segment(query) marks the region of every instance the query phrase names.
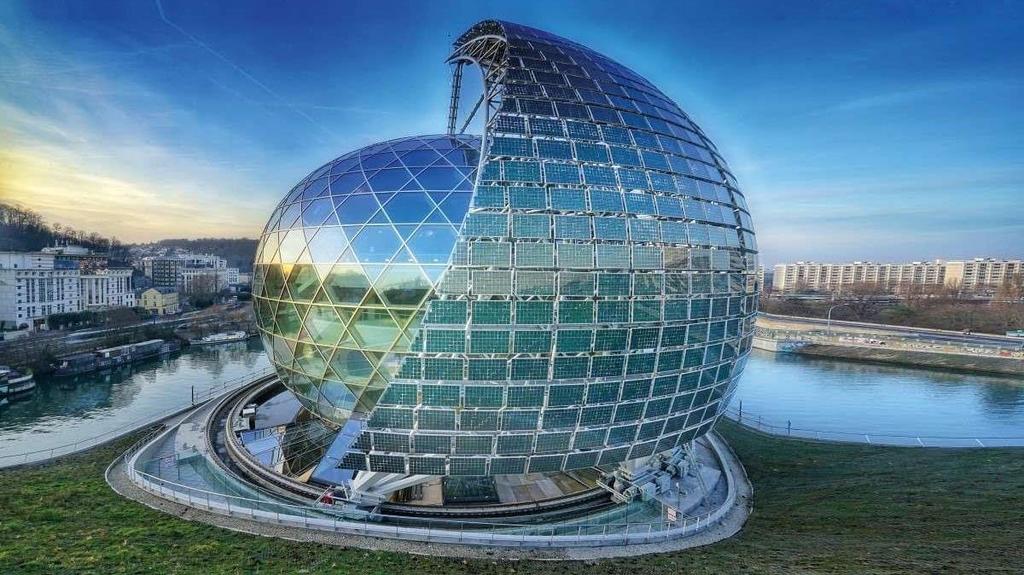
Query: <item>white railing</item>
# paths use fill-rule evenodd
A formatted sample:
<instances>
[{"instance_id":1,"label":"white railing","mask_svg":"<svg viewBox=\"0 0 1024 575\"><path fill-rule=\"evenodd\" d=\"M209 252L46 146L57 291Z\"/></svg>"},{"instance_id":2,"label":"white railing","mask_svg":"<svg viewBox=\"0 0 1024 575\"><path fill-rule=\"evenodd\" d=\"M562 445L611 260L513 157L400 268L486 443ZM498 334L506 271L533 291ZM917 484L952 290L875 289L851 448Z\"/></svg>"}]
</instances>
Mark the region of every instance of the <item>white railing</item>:
<instances>
[{"instance_id":1,"label":"white railing","mask_svg":"<svg viewBox=\"0 0 1024 575\"><path fill-rule=\"evenodd\" d=\"M1024 446L1024 436L952 436L901 434L895 433L822 430L793 426L791 420L784 423L772 422L761 416L743 410L729 407L724 414L734 422L754 430L773 435L836 442L874 444L894 446L935 447L1009 447Z\"/></svg>"},{"instance_id":2,"label":"white railing","mask_svg":"<svg viewBox=\"0 0 1024 575\"><path fill-rule=\"evenodd\" d=\"M273 367L267 368L224 381L198 394L193 394L189 402L160 413L155 414L121 425L115 429L73 442L53 447L10 454L0 453L0 468L43 462L61 456L65 456L98 446L130 434L191 409L225 393L239 388L253 381L273 374Z\"/></svg>"}]
</instances>

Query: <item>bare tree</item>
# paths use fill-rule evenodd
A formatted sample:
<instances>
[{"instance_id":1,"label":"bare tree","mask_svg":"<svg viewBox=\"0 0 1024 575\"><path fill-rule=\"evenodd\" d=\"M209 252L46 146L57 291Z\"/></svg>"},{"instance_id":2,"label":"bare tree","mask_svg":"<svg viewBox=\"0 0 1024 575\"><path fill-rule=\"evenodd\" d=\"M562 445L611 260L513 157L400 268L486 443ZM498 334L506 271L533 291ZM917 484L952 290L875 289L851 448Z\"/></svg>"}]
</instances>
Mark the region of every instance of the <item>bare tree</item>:
<instances>
[{"instance_id":1,"label":"bare tree","mask_svg":"<svg viewBox=\"0 0 1024 575\"><path fill-rule=\"evenodd\" d=\"M845 287L843 291L836 296L836 302L844 304L858 320L863 321L873 317L881 307L884 297L889 294L884 287L874 282L857 282Z\"/></svg>"}]
</instances>

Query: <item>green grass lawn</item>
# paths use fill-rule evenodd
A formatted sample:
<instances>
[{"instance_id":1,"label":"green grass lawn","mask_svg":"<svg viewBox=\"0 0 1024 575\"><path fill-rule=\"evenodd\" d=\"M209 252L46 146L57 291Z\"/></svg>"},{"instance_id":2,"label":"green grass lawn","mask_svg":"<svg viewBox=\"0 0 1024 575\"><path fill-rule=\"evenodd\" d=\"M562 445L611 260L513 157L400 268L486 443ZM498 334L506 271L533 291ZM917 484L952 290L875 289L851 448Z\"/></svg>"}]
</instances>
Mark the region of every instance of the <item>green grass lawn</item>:
<instances>
[{"instance_id":1,"label":"green grass lawn","mask_svg":"<svg viewBox=\"0 0 1024 575\"><path fill-rule=\"evenodd\" d=\"M702 549L630 559L581 563L465 561L345 549L250 536L181 520L119 497L103 482L104 467L128 442L35 468L0 472L0 573L326 573L435 575L445 573L967 573L1024 573L1024 449L945 450L814 443L767 437L725 423L720 428L745 464L755 488L755 511L743 531L733 539Z\"/></svg>"}]
</instances>

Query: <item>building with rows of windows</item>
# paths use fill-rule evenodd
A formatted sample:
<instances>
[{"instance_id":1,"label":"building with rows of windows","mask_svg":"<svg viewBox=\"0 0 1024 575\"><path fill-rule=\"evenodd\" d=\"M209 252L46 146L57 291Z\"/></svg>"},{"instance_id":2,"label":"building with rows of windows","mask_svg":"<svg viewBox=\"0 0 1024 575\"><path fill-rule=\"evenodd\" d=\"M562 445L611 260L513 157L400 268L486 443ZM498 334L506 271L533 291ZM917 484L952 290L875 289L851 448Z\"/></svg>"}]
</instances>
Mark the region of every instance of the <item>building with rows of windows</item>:
<instances>
[{"instance_id":1,"label":"building with rows of windows","mask_svg":"<svg viewBox=\"0 0 1024 575\"><path fill-rule=\"evenodd\" d=\"M757 300L757 249L749 209L730 169L706 134L670 98L633 71L581 45L538 30L504 22L480 22L457 40L451 59L455 76L449 134L394 139L348 153L313 171L284 197L269 219L256 254L253 295L263 342L282 382L331 435L325 454L302 480L366 491L403 487L430 477L488 477L633 467L656 456L682 452L712 429L731 399L749 351ZM456 130L462 69L478 65L485 77L479 113L485 115L483 137L464 135Z\"/></svg>"}]
</instances>

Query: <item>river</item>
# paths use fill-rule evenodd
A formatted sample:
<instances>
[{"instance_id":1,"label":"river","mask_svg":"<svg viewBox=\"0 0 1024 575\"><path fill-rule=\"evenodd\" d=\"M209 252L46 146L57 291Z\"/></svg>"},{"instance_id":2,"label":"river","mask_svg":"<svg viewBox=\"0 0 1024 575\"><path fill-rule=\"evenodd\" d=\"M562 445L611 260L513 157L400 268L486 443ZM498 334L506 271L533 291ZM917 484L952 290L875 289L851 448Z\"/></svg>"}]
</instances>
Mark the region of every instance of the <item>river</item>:
<instances>
[{"instance_id":1,"label":"river","mask_svg":"<svg viewBox=\"0 0 1024 575\"><path fill-rule=\"evenodd\" d=\"M892 443L917 444L916 437L951 438L970 438L969 442L929 442L933 444L976 444L974 437L991 444L1024 444L1024 378L952 372L900 366L856 362L765 351L754 349L731 406L734 411L741 406L746 421L755 421L759 415L764 421L783 427L789 424L799 429L858 434L850 439L868 441L872 435L907 435L908 441L886 441ZM995 438L1016 438L1008 442Z\"/></svg>"},{"instance_id":2,"label":"river","mask_svg":"<svg viewBox=\"0 0 1024 575\"><path fill-rule=\"evenodd\" d=\"M864 435L979 438L987 444L1000 443L989 438L1018 438L1008 444L1024 444L1024 381L1018 378L956 373L835 360L754 350L731 406L735 411L741 404L746 421L760 421L797 429L854 434L849 439L862 440ZM189 348L174 356L142 362L116 371L89 374L69 379L41 378L34 393L0 409L0 456L57 447L110 432L189 404L193 391L198 395L223 383L269 367L258 338L246 342Z\"/></svg>"},{"instance_id":3,"label":"river","mask_svg":"<svg viewBox=\"0 0 1024 575\"><path fill-rule=\"evenodd\" d=\"M270 367L258 337L248 341L206 346L194 346L164 358L146 360L120 369L97 372L67 378L39 377L35 391L0 408L0 455L54 448L116 430L190 404L193 392L198 396L223 383Z\"/></svg>"}]
</instances>

